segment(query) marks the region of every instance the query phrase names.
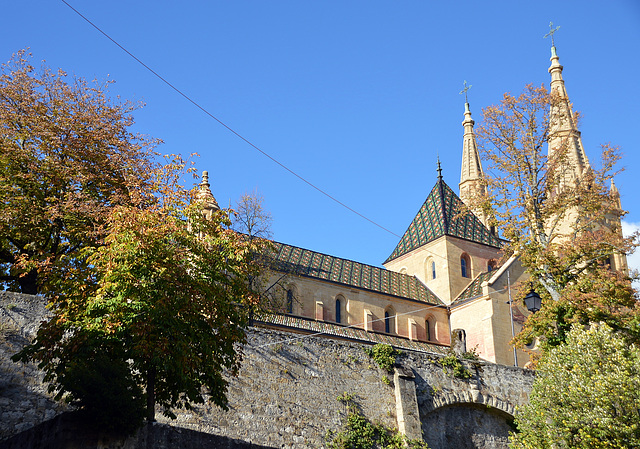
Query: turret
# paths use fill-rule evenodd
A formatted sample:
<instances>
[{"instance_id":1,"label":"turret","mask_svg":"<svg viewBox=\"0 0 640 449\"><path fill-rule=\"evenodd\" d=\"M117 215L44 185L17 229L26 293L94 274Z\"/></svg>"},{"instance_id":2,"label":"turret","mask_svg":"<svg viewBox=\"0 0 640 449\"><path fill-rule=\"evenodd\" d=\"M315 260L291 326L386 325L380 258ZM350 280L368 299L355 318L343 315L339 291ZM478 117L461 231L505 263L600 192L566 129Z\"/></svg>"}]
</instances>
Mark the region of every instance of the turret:
<instances>
[{"instance_id":1,"label":"turret","mask_svg":"<svg viewBox=\"0 0 640 449\"><path fill-rule=\"evenodd\" d=\"M216 200L211 191L210 186L209 180L208 171L203 171L202 179L199 185L198 191L196 196L198 201L202 202L203 206L203 212L206 218L210 218L216 211L221 210Z\"/></svg>"}]
</instances>

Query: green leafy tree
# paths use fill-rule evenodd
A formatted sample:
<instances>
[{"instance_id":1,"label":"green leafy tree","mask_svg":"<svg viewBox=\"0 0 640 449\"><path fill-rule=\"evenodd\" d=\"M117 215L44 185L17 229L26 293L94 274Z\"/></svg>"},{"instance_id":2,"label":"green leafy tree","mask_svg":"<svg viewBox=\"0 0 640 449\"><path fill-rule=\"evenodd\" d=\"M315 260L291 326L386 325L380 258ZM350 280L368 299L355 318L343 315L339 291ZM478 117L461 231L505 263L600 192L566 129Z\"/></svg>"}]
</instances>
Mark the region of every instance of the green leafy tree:
<instances>
[{"instance_id":1,"label":"green leafy tree","mask_svg":"<svg viewBox=\"0 0 640 449\"><path fill-rule=\"evenodd\" d=\"M564 340L571 324L603 321L636 337L640 336L637 324L640 308L626 273L612 272L608 265L614 254L629 254L637 245L636 237L623 238L618 219L626 213L621 209L616 191L608 187L615 174L614 167L620 157L619 150L608 145L603 146L600 168L589 168L573 178L575 162L569 154L569 145L576 140L575 132L564 137L555 131L558 119L576 123L577 115L570 113L566 101L542 87L529 86L517 96L506 93L501 103L483 110L484 120L477 132L481 150L486 166L486 189L477 190L473 206L483 210L507 241L504 248L506 255L518 254L530 277L530 284L523 286L522 297L533 287L544 298L541 311L529 317L522 332L516 340L521 346L541 336L542 348L559 344ZM546 154L550 141L555 146L553 154Z\"/></svg>"},{"instance_id":2,"label":"green leafy tree","mask_svg":"<svg viewBox=\"0 0 640 449\"><path fill-rule=\"evenodd\" d=\"M133 122L131 113L137 106L127 102L115 103L107 96L109 82L101 83L70 77L62 69L55 72L44 66L39 71L31 65L26 51L21 51L0 69L0 222L0 287L32 294L48 291L50 277L83 264L82 252L85 247L98 245L104 237L107 218L115 206L137 204L146 200L157 166L153 149L155 140L131 133L129 129Z\"/></svg>"},{"instance_id":3,"label":"green leafy tree","mask_svg":"<svg viewBox=\"0 0 640 449\"><path fill-rule=\"evenodd\" d=\"M640 350L604 323L585 330L576 324L567 335L566 344L553 348L545 354L539 363L533 388L528 404L518 410L516 421L518 432L512 435L510 447L516 449L533 448L537 449L552 448L625 448L640 447Z\"/></svg>"},{"instance_id":4,"label":"green leafy tree","mask_svg":"<svg viewBox=\"0 0 640 449\"><path fill-rule=\"evenodd\" d=\"M105 356L113 362L120 387L114 398L124 404L120 418L131 416L141 418L140 411L146 409L147 421L154 421L156 405L161 407L165 415L174 418L173 408L188 408L207 399L225 409L227 381L222 373L236 373L240 362L240 344L245 341L244 328L251 312L258 304L258 296L248 279L258 276L260 268L251 256L260 250L261 239L248 239L230 229L229 211L219 210L206 219L201 206L192 193L181 191L174 185L181 167L179 160L168 168L164 179L159 180L163 193L155 204L146 208L126 206L113 207L106 220L104 244L96 248L86 247L83 254L92 271L70 270L56 284L56 294L49 298L54 317L42 325L35 342L17 355L15 360L36 360L60 396L76 402L92 413L101 413L105 401L111 405L108 409L117 411L113 401L85 388L96 377L101 381L101 373L89 369L100 364ZM147 403L140 409L141 398Z\"/></svg>"}]
</instances>

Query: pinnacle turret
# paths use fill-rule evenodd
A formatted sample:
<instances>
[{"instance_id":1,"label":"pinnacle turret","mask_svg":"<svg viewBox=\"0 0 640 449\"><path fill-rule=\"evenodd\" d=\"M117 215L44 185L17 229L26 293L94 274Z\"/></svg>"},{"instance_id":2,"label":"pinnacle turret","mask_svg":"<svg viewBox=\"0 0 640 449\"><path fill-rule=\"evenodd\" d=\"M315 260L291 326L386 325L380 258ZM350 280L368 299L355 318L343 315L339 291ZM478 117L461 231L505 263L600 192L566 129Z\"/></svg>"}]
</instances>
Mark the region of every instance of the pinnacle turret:
<instances>
[{"instance_id":1,"label":"pinnacle turret","mask_svg":"<svg viewBox=\"0 0 640 449\"><path fill-rule=\"evenodd\" d=\"M197 193L197 199L203 203L205 214L208 217L220 208L216 200L211 191L210 187L208 171L203 171L202 178Z\"/></svg>"}]
</instances>

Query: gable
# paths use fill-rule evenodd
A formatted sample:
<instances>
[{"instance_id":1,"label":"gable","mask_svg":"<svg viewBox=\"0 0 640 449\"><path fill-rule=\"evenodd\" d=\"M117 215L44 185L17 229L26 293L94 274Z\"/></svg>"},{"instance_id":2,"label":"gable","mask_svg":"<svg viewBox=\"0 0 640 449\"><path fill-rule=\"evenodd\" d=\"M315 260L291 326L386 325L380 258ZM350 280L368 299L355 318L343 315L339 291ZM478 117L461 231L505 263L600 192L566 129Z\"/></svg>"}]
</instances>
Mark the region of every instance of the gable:
<instances>
[{"instance_id":1,"label":"gable","mask_svg":"<svg viewBox=\"0 0 640 449\"><path fill-rule=\"evenodd\" d=\"M498 248L501 246L500 240L494 236L472 212L461 214L465 207L463 202L443 180L439 179L433 188L394 250L384 263L391 261L420 247L444 235L457 237L481 244Z\"/></svg>"}]
</instances>

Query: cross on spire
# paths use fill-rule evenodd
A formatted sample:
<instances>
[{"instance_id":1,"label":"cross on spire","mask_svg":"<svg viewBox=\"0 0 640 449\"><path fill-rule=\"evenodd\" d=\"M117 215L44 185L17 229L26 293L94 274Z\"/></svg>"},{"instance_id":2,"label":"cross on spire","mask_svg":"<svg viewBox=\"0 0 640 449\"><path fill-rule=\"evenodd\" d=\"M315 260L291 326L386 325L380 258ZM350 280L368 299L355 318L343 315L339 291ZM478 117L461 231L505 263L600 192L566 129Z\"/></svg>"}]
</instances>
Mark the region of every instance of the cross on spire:
<instances>
[{"instance_id":1,"label":"cross on spire","mask_svg":"<svg viewBox=\"0 0 640 449\"><path fill-rule=\"evenodd\" d=\"M554 36L553 38L554 33L558 31L560 28L560 26L553 28L553 23L551 22L550 21L549 26L550 30L543 38L551 37L552 47L555 47L554 40Z\"/></svg>"},{"instance_id":2,"label":"cross on spire","mask_svg":"<svg viewBox=\"0 0 640 449\"><path fill-rule=\"evenodd\" d=\"M464 94L465 96L465 103L468 103L467 92L472 86L467 84L467 82L465 79L463 85L464 86L463 90L458 93L460 94Z\"/></svg>"}]
</instances>

